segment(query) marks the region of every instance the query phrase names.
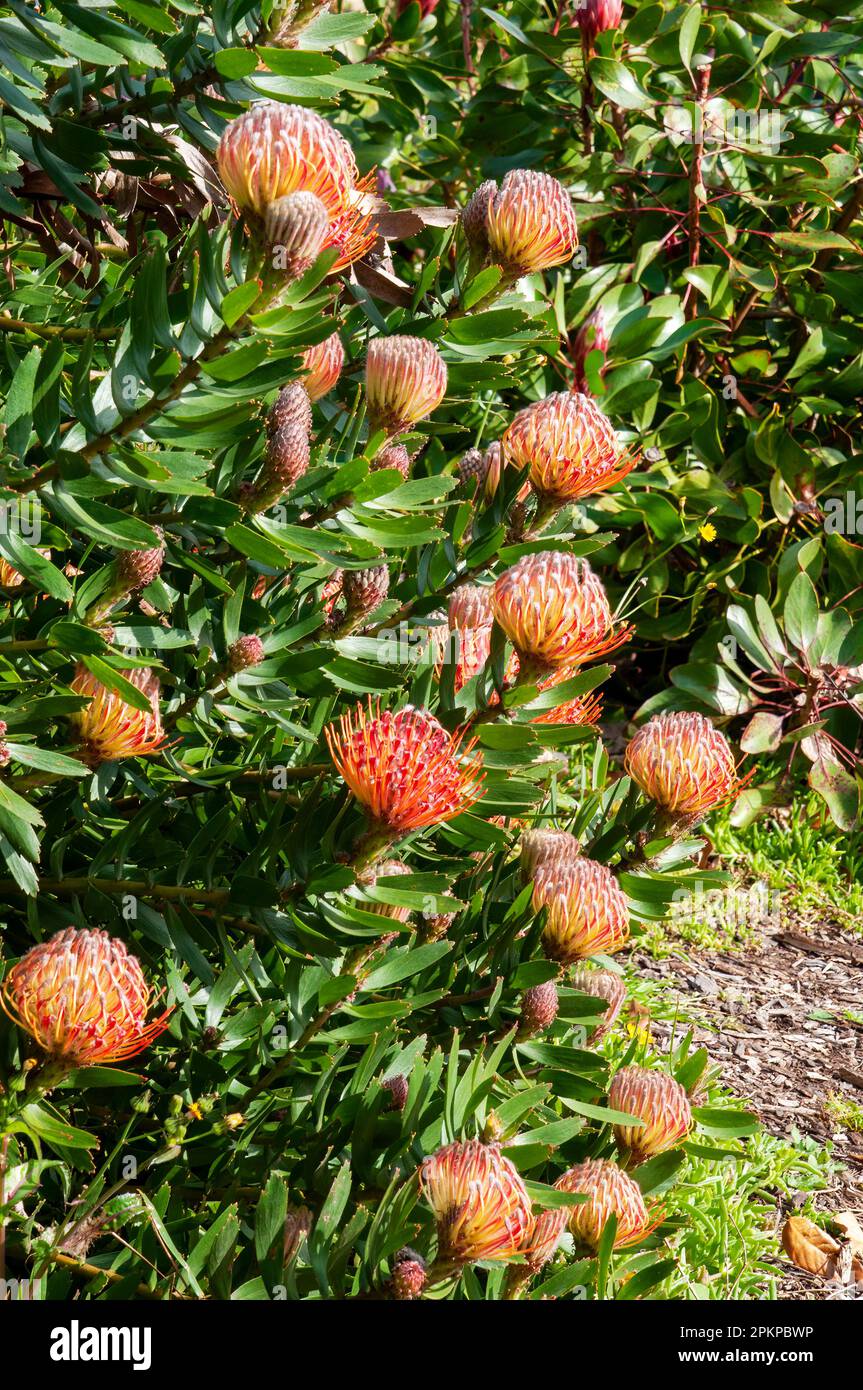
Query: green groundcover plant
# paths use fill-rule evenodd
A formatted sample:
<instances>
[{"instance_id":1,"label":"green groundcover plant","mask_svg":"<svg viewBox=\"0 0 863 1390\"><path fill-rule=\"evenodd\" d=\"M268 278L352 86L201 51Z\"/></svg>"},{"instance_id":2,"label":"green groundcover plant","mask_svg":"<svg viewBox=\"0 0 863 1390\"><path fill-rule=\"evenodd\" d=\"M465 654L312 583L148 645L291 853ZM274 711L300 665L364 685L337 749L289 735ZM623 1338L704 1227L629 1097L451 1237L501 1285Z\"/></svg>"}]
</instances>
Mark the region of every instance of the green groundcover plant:
<instances>
[{"instance_id":1,"label":"green groundcover plant","mask_svg":"<svg viewBox=\"0 0 863 1390\"><path fill-rule=\"evenodd\" d=\"M731 879L711 858L701 823L721 807L741 826L798 793L812 823L857 824L863 652L858 433L863 361L859 147L863 43L856 14L766 0L735 6L551 2L148 0L0 5L3 453L0 540L0 847L3 869L0 1149L0 1273L7 1296L190 1299L533 1299L770 1297L770 1191L819 1185L811 1154L775 1148L680 1028L667 1050L652 1045L626 954L646 926Z\"/></svg>"}]
</instances>

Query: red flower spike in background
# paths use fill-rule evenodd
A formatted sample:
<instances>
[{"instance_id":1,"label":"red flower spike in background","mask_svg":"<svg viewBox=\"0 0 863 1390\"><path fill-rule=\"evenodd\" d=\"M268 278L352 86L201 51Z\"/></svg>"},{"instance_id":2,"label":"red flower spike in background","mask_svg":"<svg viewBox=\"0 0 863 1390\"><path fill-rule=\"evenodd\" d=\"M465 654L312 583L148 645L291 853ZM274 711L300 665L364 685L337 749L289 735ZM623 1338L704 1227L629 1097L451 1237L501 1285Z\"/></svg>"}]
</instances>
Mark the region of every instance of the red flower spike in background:
<instances>
[{"instance_id":1,"label":"red flower spike in background","mask_svg":"<svg viewBox=\"0 0 863 1390\"><path fill-rule=\"evenodd\" d=\"M642 1162L677 1146L686 1139L693 1122L691 1107L685 1090L677 1081L666 1073L637 1066L628 1066L616 1071L607 1099L610 1108L643 1120L643 1126L615 1124L614 1131L618 1146L630 1150L636 1162Z\"/></svg>"},{"instance_id":2,"label":"red flower spike in background","mask_svg":"<svg viewBox=\"0 0 863 1390\"><path fill-rule=\"evenodd\" d=\"M101 931L67 929L31 949L8 972L2 986L2 1004L9 1017L32 1036L51 1062L60 1063L69 1069L114 1063L136 1056L166 1029L170 1010L148 1023L147 1016L153 997L138 960L129 953L124 943Z\"/></svg>"},{"instance_id":3,"label":"red flower spike in background","mask_svg":"<svg viewBox=\"0 0 863 1390\"><path fill-rule=\"evenodd\" d=\"M74 694L91 697L86 707L69 715L70 722L78 737L84 761L93 769L105 762L155 753L164 745L166 737L162 726L159 702L160 689L158 680L150 668L140 668L124 673L126 678L150 700L150 712L145 712L127 703L118 692L105 686L83 665L79 664L70 687Z\"/></svg>"},{"instance_id":4,"label":"red flower spike in background","mask_svg":"<svg viewBox=\"0 0 863 1390\"><path fill-rule=\"evenodd\" d=\"M526 555L500 577L493 587L492 606L496 619L517 650L520 661L526 672L549 672L561 668L571 669L610 653L629 639L632 629L624 624L616 628L604 587L587 562L564 552L547 551Z\"/></svg>"},{"instance_id":5,"label":"red flower spike in background","mask_svg":"<svg viewBox=\"0 0 863 1390\"><path fill-rule=\"evenodd\" d=\"M626 749L624 763L626 771L651 800L655 802L671 821L691 826L709 812L735 798L744 784L738 776L734 756L726 738L703 714L692 712L671 712L655 716L638 730Z\"/></svg>"},{"instance_id":6,"label":"red flower spike in background","mask_svg":"<svg viewBox=\"0 0 863 1390\"><path fill-rule=\"evenodd\" d=\"M625 945L629 935L629 910L627 900L610 870L595 861L582 858L569 862L541 864L534 873L533 908L537 911L544 906L548 911L542 935L542 946L547 957L564 965L597 953L613 954Z\"/></svg>"},{"instance_id":7,"label":"red flower spike in background","mask_svg":"<svg viewBox=\"0 0 863 1390\"><path fill-rule=\"evenodd\" d=\"M567 263L578 248L577 222L570 195L558 181L546 173L516 169L507 173L499 189L487 201L485 228L491 262L502 266L505 277L512 279Z\"/></svg>"},{"instance_id":8,"label":"red flower spike in background","mask_svg":"<svg viewBox=\"0 0 863 1390\"><path fill-rule=\"evenodd\" d=\"M463 733L449 734L429 711L408 706L397 712L381 711L369 701L367 709L360 705L325 731L333 761L359 803L366 809L374 828L393 839L418 829L447 821L469 809L482 796L482 764L480 755L474 753L475 738L465 743Z\"/></svg>"},{"instance_id":9,"label":"red flower spike in background","mask_svg":"<svg viewBox=\"0 0 863 1390\"><path fill-rule=\"evenodd\" d=\"M390 442L381 449L371 464L371 471L377 471L385 469L396 469L406 481L410 478L411 458L405 446L398 443Z\"/></svg>"},{"instance_id":10,"label":"red flower spike in background","mask_svg":"<svg viewBox=\"0 0 863 1390\"><path fill-rule=\"evenodd\" d=\"M498 1145L472 1141L451 1143L423 1161L420 1170L420 1188L435 1217L438 1237L438 1261L457 1267L475 1261L505 1260L517 1254L532 1224L532 1204L522 1180L510 1160L502 1155Z\"/></svg>"},{"instance_id":11,"label":"red flower spike in background","mask_svg":"<svg viewBox=\"0 0 863 1390\"><path fill-rule=\"evenodd\" d=\"M568 1192L586 1194L590 1200L570 1208L569 1227L573 1235L594 1250L598 1247L604 1229L611 1215L617 1216L617 1229L614 1242L615 1249L634 1244L648 1234L658 1223L652 1222L638 1184L612 1161L604 1159L588 1159L567 1172L555 1186Z\"/></svg>"},{"instance_id":12,"label":"red flower spike in background","mask_svg":"<svg viewBox=\"0 0 863 1390\"><path fill-rule=\"evenodd\" d=\"M559 506L605 490L626 476L635 466L637 459L622 447L608 419L590 397L570 392L553 394L519 411L503 435L502 444L507 462L521 468L529 467L531 485L541 500Z\"/></svg>"},{"instance_id":13,"label":"red flower spike in background","mask_svg":"<svg viewBox=\"0 0 863 1390\"><path fill-rule=\"evenodd\" d=\"M404 335L375 337L368 347L365 376L367 408L372 430L384 429L390 435L397 435L432 413L445 397L447 385L447 368L434 344L426 339Z\"/></svg>"},{"instance_id":14,"label":"red flower spike in background","mask_svg":"<svg viewBox=\"0 0 863 1390\"><path fill-rule=\"evenodd\" d=\"M344 365L344 349L339 333L333 333L321 342L307 349L303 355L303 365L306 374L303 378L303 384L310 401L315 402L329 393L338 382Z\"/></svg>"}]
</instances>

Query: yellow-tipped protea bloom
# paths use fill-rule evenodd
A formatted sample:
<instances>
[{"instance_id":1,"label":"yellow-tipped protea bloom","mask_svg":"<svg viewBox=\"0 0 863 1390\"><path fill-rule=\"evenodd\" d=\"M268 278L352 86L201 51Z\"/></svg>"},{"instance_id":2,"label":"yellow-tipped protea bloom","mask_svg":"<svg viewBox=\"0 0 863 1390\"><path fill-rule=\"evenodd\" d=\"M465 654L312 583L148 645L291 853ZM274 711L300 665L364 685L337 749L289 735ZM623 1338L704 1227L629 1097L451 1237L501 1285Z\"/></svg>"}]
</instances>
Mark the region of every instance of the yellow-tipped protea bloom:
<instances>
[{"instance_id":1,"label":"yellow-tipped protea bloom","mask_svg":"<svg viewBox=\"0 0 863 1390\"><path fill-rule=\"evenodd\" d=\"M558 865L574 862L579 857L580 847L577 838L568 832L548 827L537 827L523 831L520 842L520 868L525 883L532 880L537 870L549 864Z\"/></svg>"},{"instance_id":2,"label":"yellow-tipped protea bloom","mask_svg":"<svg viewBox=\"0 0 863 1390\"><path fill-rule=\"evenodd\" d=\"M632 629L625 625L616 627L605 589L586 561L562 552L548 551L526 555L496 580L492 596L492 606L496 619L517 650L522 666L528 671L548 672L561 668L574 668L613 651L629 638Z\"/></svg>"},{"instance_id":3,"label":"yellow-tipped protea bloom","mask_svg":"<svg viewBox=\"0 0 863 1390\"><path fill-rule=\"evenodd\" d=\"M635 1160L641 1162L675 1147L685 1140L692 1125L692 1113L686 1091L675 1079L663 1072L635 1066L626 1066L616 1073L610 1086L608 1101L610 1108L643 1120L643 1126L616 1124L614 1130L617 1142L622 1148L630 1150Z\"/></svg>"},{"instance_id":4,"label":"yellow-tipped protea bloom","mask_svg":"<svg viewBox=\"0 0 863 1390\"><path fill-rule=\"evenodd\" d=\"M519 411L505 432L502 443L506 461L520 468L529 467L530 483L541 499L559 506L605 490L626 476L638 461L620 443L608 419L590 397L571 392L553 394Z\"/></svg>"},{"instance_id":5,"label":"yellow-tipped protea bloom","mask_svg":"<svg viewBox=\"0 0 863 1390\"><path fill-rule=\"evenodd\" d=\"M416 829L448 821L471 807L481 797L483 777L481 757L474 753L476 738L464 743L463 733L449 734L429 711L408 706L397 712L381 711L369 701L367 709L360 705L325 731L333 761L359 803L365 808L374 826L396 838Z\"/></svg>"},{"instance_id":6,"label":"yellow-tipped protea bloom","mask_svg":"<svg viewBox=\"0 0 863 1390\"><path fill-rule=\"evenodd\" d=\"M573 973L570 981L572 988L580 993L606 1001L608 1008L600 1015L596 1015L596 1022L591 1025L594 1030L592 1034L592 1042L598 1041L607 1033L619 1016L627 995L626 987L622 978L613 971L605 969L595 969L587 965L581 965Z\"/></svg>"},{"instance_id":7,"label":"yellow-tipped protea bloom","mask_svg":"<svg viewBox=\"0 0 863 1390\"><path fill-rule=\"evenodd\" d=\"M542 934L542 946L547 957L564 965L597 953L613 954L625 945L629 935L629 912L627 900L610 870L595 861L582 858L567 862L550 862L540 865L535 871L532 901L535 910L546 907L547 915Z\"/></svg>"},{"instance_id":8,"label":"yellow-tipped protea bloom","mask_svg":"<svg viewBox=\"0 0 863 1390\"><path fill-rule=\"evenodd\" d=\"M588 1195L589 1200L570 1208L569 1226L574 1237L593 1249L598 1247L606 1224L612 1215L618 1217L614 1249L637 1243L654 1228L638 1184L612 1161L604 1159L588 1159L568 1171L556 1185L566 1191Z\"/></svg>"},{"instance_id":9,"label":"yellow-tipped protea bloom","mask_svg":"<svg viewBox=\"0 0 863 1390\"><path fill-rule=\"evenodd\" d=\"M712 810L734 798L741 788L733 753L724 735L702 714L694 712L672 712L655 716L639 729L627 747L624 760L626 771L652 801L657 804L670 820L692 824Z\"/></svg>"},{"instance_id":10,"label":"yellow-tipped protea bloom","mask_svg":"<svg viewBox=\"0 0 863 1390\"><path fill-rule=\"evenodd\" d=\"M438 1261L454 1266L480 1261L505 1260L517 1254L532 1224L532 1203L516 1169L496 1145L473 1140L452 1143L424 1160L420 1169L420 1188L435 1217L438 1237Z\"/></svg>"},{"instance_id":11,"label":"yellow-tipped protea bloom","mask_svg":"<svg viewBox=\"0 0 863 1390\"><path fill-rule=\"evenodd\" d=\"M330 392L338 382L344 363L344 349L338 333L333 333L328 338L306 350L303 356L303 364L306 374L303 381L309 400L315 402Z\"/></svg>"},{"instance_id":12,"label":"yellow-tipped protea bloom","mask_svg":"<svg viewBox=\"0 0 863 1390\"><path fill-rule=\"evenodd\" d=\"M391 435L400 433L431 414L445 397L447 383L447 369L442 357L433 344L426 339L404 335L374 338L368 347L365 378L367 407L372 429L385 429Z\"/></svg>"},{"instance_id":13,"label":"yellow-tipped protea bloom","mask_svg":"<svg viewBox=\"0 0 863 1390\"><path fill-rule=\"evenodd\" d=\"M569 194L557 180L546 174L529 170L512 170L505 177L499 189L493 195L489 192L485 223L485 230L492 262L501 265L505 275L511 279L569 262L578 246L577 222Z\"/></svg>"},{"instance_id":14,"label":"yellow-tipped protea bloom","mask_svg":"<svg viewBox=\"0 0 863 1390\"><path fill-rule=\"evenodd\" d=\"M124 673L126 678L147 697L150 703L149 713L138 709L126 702L118 692L105 686L83 665L79 664L70 687L75 694L89 697L89 704L68 716L80 742L82 758L94 769L105 762L146 755L158 751L166 741L161 721L158 679L149 668L138 668Z\"/></svg>"},{"instance_id":15,"label":"yellow-tipped protea bloom","mask_svg":"<svg viewBox=\"0 0 863 1390\"><path fill-rule=\"evenodd\" d=\"M108 1064L130 1058L142 1051L166 1028L169 1010L147 1023L152 995L138 960L129 953L124 943L102 931L68 928L32 948L8 972L2 986L2 1004L8 1015L34 1038L50 1060L72 1068Z\"/></svg>"}]
</instances>

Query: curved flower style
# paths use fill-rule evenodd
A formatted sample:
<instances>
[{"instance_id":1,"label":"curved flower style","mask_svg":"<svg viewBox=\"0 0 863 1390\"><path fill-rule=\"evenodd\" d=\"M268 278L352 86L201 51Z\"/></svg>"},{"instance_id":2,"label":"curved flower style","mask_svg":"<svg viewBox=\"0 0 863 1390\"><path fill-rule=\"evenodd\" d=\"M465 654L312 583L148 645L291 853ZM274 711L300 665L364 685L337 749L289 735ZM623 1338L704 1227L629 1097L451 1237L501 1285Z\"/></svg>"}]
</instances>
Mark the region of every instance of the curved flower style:
<instances>
[{"instance_id":1,"label":"curved flower style","mask_svg":"<svg viewBox=\"0 0 863 1390\"><path fill-rule=\"evenodd\" d=\"M515 1167L501 1152L497 1145L472 1140L452 1143L424 1160L420 1168L420 1188L436 1219L439 1260L457 1266L477 1261L505 1260L517 1254L531 1225L533 1204Z\"/></svg>"},{"instance_id":2,"label":"curved flower style","mask_svg":"<svg viewBox=\"0 0 863 1390\"><path fill-rule=\"evenodd\" d=\"M358 182L358 172L351 146L328 122L309 108L269 101L258 103L227 126L221 138L216 155L220 175L227 191L241 209L263 218L270 203L295 192L310 192L322 201L331 222L322 245L339 247L339 255L333 270L342 270L366 253L376 241L376 232L362 206L367 182Z\"/></svg>"},{"instance_id":3,"label":"curved flower style","mask_svg":"<svg viewBox=\"0 0 863 1390\"><path fill-rule=\"evenodd\" d=\"M310 401L315 402L327 394L334 388L340 377L344 363L344 348L338 333L333 333L329 337L307 349L303 355L303 364L306 374L302 381Z\"/></svg>"},{"instance_id":4,"label":"curved flower style","mask_svg":"<svg viewBox=\"0 0 863 1390\"><path fill-rule=\"evenodd\" d=\"M368 707L358 706L325 731L331 755L343 778L376 827L396 838L416 829L448 821L471 807L482 796L482 757L474 752L476 738L465 743L463 734L449 734L429 711L408 706L397 712L381 711L369 701Z\"/></svg>"},{"instance_id":5,"label":"curved flower style","mask_svg":"<svg viewBox=\"0 0 863 1390\"><path fill-rule=\"evenodd\" d=\"M385 429L389 435L398 434L428 416L443 401L447 386L447 369L442 357L432 343L426 339L405 335L374 338L368 348L365 374L367 409L373 429Z\"/></svg>"},{"instance_id":6,"label":"curved flower style","mask_svg":"<svg viewBox=\"0 0 863 1390\"><path fill-rule=\"evenodd\" d=\"M612 1161L604 1159L588 1159L568 1171L555 1185L566 1191L588 1195L589 1200L571 1208L569 1223L572 1234L594 1250L598 1247L604 1229L611 1215L618 1217L614 1249L636 1243L654 1228L638 1184Z\"/></svg>"},{"instance_id":7,"label":"curved flower style","mask_svg":"<svg viewBox=\"0 0 863 1390\"><path fill-rule=\"evenodd\" d=\"M118 692L102 684L83 664L79 664L70 687L75 694L90 697L88 705L70 715L70 722L78 737L84 761L93 769L105 762L146 755L158 751L164 744L166 738L161 722L158 679L149 668L139 668L125 673L125 677L150 700L150 712L142 711L127 703Z\"/></svg>"},{"instance_id":8,"label":"curved flower style","mask_svg":"<svg viewBox=\"0 0 863 1390\"><path fill-rule=\"evenodd\" d=\"M606 867L592 860L582 858L569 862L540 864L535 873L532 901L535 910L546 907L547 916L542 935L542 945L547 958L566 965L599 952L613 954L626 944L629 934L629 913L627 901L614 876Z\"/></svg>"},{"instance_id":9,"label":"curved flower style","mask_svg":"<svg viewBox=\"0 0 863 1390\"><path fill-rule=\"evenodd\" d=\"M517 650L521 663L529 670L548 671L563 667L574 668L613 651L630 638L631 628L625 624L616 628L605 589L586 561L562 552L548 551L526 555L500 577L493 586L492 605L495 617Z\"/></svg>"},{"instance_id":10,"label":"curved flower style","mask_svg":"<svg viewBox=\"0 0 863 1390\"><path fill-rule=\"evenodd\" d=\"M583 699L575 698L538 715L530 721L534 724L575 725L597 725L602 712L602 702L600 697L591 695Z\"/></svg>"},{"instance_id":11,"label":"curved flower style","mask_svg":"<svg viewBox=\"0 0 863 1390\"><path fill-rule=\"evenodd\" d=\"M531 485L540 497L559 506L607 489L627 475L638 461L622 447L608 419L590 397L573 392L553 394L519 411L503 435L502 444L506 459L520 468L529 467Z\"/></svg>"},{"instance_id":12,"label":"curved flower style","mask_svg":"<svg viewBox=\"0 0 863 1390\"><path fill-rule=\"evenodd\" d=\"M29 950L9 971L2 985L2 1004L9 1017L31 1035L51 1060L72 1068L106 1064L130 1058L141 1052L166 1028L170 1010L147 1023L152 994L138 960L129 953L124 943L102 931L67 928Z\"/></svg>"},{"instance_id":13,"label":"curved flower style","mask_svg":"<svg viewBox=\"0 0 863 1390\"><path fill-rule=\"evenodd\" d=\"M591 47L598 34L620 26L623 12L622 0L579 0L572 23L580 27L585 38Z\"/></svg>"},{"instance_id":14,"label":"curved flower style","mask_svg":"<svg viewBox=\"0 0 863 1390\"><path fill-rule=\"evenodd\" d=\"M577 222L569 194L557 180L545 173L516 169L507 173L499 189L488 191L484 228L492 262L501 265L505 276L511 279L569 262L578 246ZM477 223L477 210L472 213L472 222Z\"/></svg>"},{"instance_id":15,"label":"curved flower style","mask_svg":"<svg viewBox=\"0 0 863 1390\"><path fill-rule=\"evenodd\" d=\"M625 770L640 787L670 818L691 824L737 795L743 784L738 776L733 753L724 735L703 714L692 712L671 712L655 716L638 730L627 747L624 759Z\"/></svg>"},{"instance_id":16,"label":"curved flower style","mask_svg":"<svg viewBox=\"0 0 863 1390\"><path fill-rule=\"evenodd\" d=\"M627 994L623 979L612 970L594 969L586 965L581 965L572 973L571 982L573 989L586 995L605 1000L608 1006L602 1015L596 1015L597 1020L591 1040L597 1042L610 1030L620 1013Z\"/></svg>"},{"instance_id":17,"label":"curved flower style","mask_svg":"<svg viewBox=\"0 0 863 1390\"><path fill-rule=\"evenodd\" d=\"M616 1124L614 1130L617 1143L623 1148L630 1150L636 1162L641 1162L675 1147L684 1141L692 1125L692 1112L686 1091L675 1079L663 1072L635 1066L626 1066L616 1073L610 1087L608 1101L610 1108L644 1120L643 1126Z\"/></svg>"},{"instance_id":18,"label":"curved flower style","mask_svg":"<svg viewBox=\"0 0 863 1390\"><path fill-rule=\"evenodd\" d=\"M525 883L531 880L538 869L550 865L559 865L573 862L579 858L580 848L578 839L568 832L548 827L537 827L523 831L520 842L520 869Z\"/></svg>"}]
</instances>

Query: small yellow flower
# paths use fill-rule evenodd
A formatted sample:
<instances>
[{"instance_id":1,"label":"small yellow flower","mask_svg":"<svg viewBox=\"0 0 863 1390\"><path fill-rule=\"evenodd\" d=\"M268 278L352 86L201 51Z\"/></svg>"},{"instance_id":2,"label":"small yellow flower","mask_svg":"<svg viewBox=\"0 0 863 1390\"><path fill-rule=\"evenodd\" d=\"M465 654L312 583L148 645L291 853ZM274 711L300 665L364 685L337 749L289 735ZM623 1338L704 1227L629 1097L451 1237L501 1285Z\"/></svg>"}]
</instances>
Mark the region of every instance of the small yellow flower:
<instances>
[{"instance_id":1,"label":"small yellow flower","mask_svg":"<svg viewBox=\"0 0 863 1390\"><path fill-rule=\"evenodd\" d=\"M717 532L712 523L706 522L699 527L699 534L704 541L711 542L717 538Z\"/></svg>"}]
</instances>

